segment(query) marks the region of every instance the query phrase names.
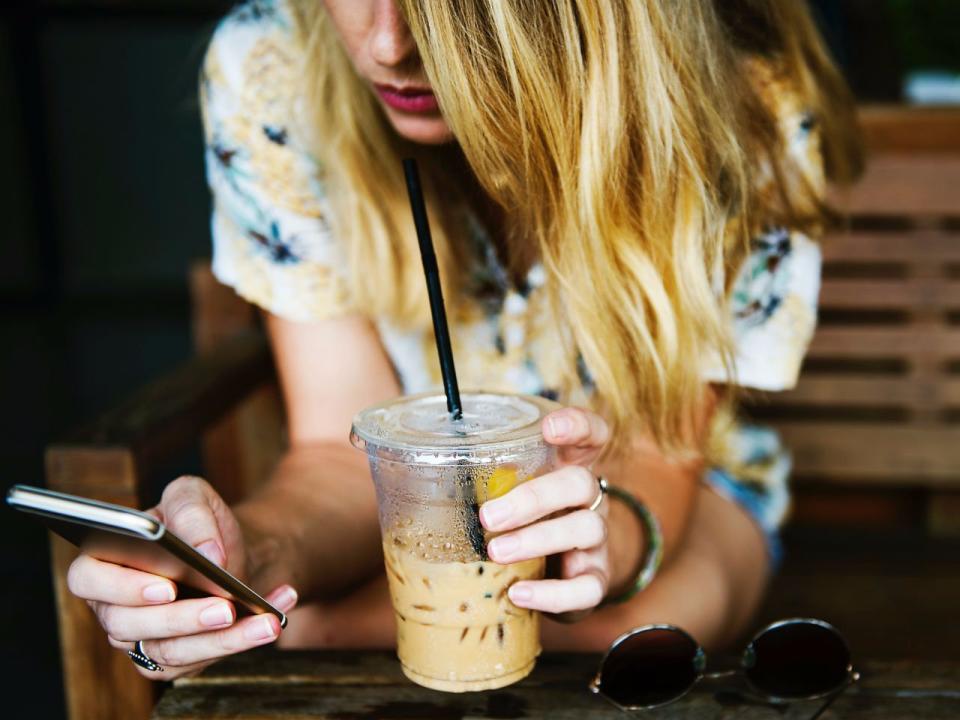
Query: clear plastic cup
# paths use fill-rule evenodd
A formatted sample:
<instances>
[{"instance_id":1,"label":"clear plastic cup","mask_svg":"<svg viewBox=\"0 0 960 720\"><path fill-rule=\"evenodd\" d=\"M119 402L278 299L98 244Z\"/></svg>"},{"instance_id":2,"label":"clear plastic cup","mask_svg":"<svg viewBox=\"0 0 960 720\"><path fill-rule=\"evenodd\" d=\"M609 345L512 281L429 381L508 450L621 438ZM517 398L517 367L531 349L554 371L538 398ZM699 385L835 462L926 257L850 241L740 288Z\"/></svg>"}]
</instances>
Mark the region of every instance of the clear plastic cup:
<instances>
[{"instance_id":1,"label":"clear plastic cup","mask_svg":"<svg viewBox=\"0 0 960 720\"><path fill-rule=\"evenodd\" d=\"M485 501L504 494L518 484L552 470L556 462L555 450L544 441L540 429L543 417L560 406L540 397L485 393L463 393L463 419L451 422L443 395L407 396L360 412L354 420L350 442L367 453L377 493L385 564L398 629L397 646L404 673L414 682L440 691L459 692L499 688L522 679L532 670L540 650L538 613L514 606L506 595L509 586L519 580L542 578L544 569L543 557L504 566L490 562L484 548L489 537L478 522L477 509Z\"/></svg>"}]
</instances>

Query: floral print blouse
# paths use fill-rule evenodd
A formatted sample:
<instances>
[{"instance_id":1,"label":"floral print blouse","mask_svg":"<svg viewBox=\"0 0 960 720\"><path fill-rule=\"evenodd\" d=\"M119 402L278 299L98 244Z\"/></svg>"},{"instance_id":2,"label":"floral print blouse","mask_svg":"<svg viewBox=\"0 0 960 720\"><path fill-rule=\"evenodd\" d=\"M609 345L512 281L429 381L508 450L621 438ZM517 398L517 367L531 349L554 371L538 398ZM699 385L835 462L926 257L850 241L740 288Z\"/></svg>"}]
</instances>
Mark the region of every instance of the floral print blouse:
<instances>
[{"instance_id":1,"label":"floral print blouse","mask_svg":"<svg viewBox=\"0 0 960 720\"><path fill-rule=\"evenodd\" d=\"M321 174L293 122L302 111L293 26L286 0L249 0L237 6L218 26L206 55L201 82L208 182L212 191L213 270L217 278L251 302L279 316L296 321L320 320L352 311L345 255L324 219L328 214ZM816 243L799 233L777 226L757 237L733 284L730 317L736 342L735 378L729 378L720 367L705 367L704 380L772 391L792 388L815 325L821 254ZM494 246L479 224L473 221L467 229L474 247L473 287L478 289L460 314L451 318L451 334L463 387L555 396L560 376L556 323L551 322L545 294L546 272L535 264L521 283L513 283L497 258ZM776 531L787 513L790 457L773 430L736 423L724 436L724 463L706 471L703 481L747 510L769 537L772 558L777 556ZM442 387L431 329L401 330L385 318L374 318L384 346L407 393ZM758 79L764 98L776 108L786 146L809 181L823 185L818 136L788 88L761 72Z\"/></svg>"}]
</instances>

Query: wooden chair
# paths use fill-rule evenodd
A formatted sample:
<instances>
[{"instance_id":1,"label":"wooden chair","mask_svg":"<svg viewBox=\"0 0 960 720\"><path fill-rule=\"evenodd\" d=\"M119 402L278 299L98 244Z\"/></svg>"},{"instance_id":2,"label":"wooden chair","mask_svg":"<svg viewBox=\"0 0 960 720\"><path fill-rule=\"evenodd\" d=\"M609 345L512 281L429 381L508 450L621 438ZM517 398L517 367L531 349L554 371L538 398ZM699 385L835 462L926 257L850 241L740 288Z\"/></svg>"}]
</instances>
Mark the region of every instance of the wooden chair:
<instances>
[{"instance_id":1,"label":"wooden chair","mask_svg":"<svg viewBox=\"0 0 960 720\"><path fill-rule=\"evenodd\" d=\"M235 502L266 477L283 449L281 408L268 341L258 327L254 309L214 279L205 261L191 270L191 290L196 358L145 387L77 431L46 449L46 472L48 488L133 507L146 506L150 468L169 460L202 437L203 473L225 498ZM149 718L158 688L135 671L130 659L110 647L91 610L68 591L64 575L77 552L69 543L51 534L52 563L59 624L65 692L70 720L138 720Z\"/></svg>"},{"instance_id":2,"label":"wooden chair","mask_svg":"<svg viewBox=\"0 0 960 720\"><path fill-rule=\"evenodd\" d=\"M754 413L772 415L794 450L799 486L798 516L802 519L849 516L850 506L823 491L841 484L869 498L878 489L903 486L928 492L930 526L939 531L957 530L960 445L955 423L960 415L960 246L956 213L960 203L960 113L877 109L864 113L870 143L878 153L865 180L852 194L853 231L833 237L825 245L827 275L823 291L823 320L798 390L753 406ZM197 357L146 387L46 450L48 487L138 508L146 503L148 470L164 463L202 436L205 475L228 500L236 500L263 478L282 450L281 415L269 349L252 308L214 280L204 264L191 272ZM138 675L128 657L111 649L88 607L65 589L65 570L76 554L72 547L53 537L52 551L66 694L71 720L136 720L149 717L156 689ZM875 515L896 516L897 508L872 501Z\"/></svg>"}]
</instances>

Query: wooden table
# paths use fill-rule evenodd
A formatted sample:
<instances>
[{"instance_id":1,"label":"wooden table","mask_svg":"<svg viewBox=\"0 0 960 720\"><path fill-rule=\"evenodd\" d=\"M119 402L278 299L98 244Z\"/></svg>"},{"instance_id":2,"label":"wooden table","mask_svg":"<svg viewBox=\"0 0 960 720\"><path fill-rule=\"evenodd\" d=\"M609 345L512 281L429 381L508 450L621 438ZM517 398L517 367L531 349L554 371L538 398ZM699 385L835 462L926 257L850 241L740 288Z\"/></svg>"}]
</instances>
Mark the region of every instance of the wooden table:
<instances>
[{"instance_id":1,"label":"wooden table","mask_svg":"<svg viewBox=\"0 0 960 720\"><path fill-rule=\"evenodd\" d=\"M587 691L586 686L596 667L598 656L580 654L549 654L542 656L534 673L521 683L502 690L458 695L442 693L421 688L403 678L393 653L361 651L278 651L270 649L248 653L219 663L198 677L179 680L164 694L153 715L156 720L230 718L251 720L314 718L345 720L384 718L428 718L432 720L462 718L545 718L568 719L629 717ZM960 717L960 662L863 662L861 684L836 701L823 718L886 720L896 718L952 719ZM798 703L787 708L746 703L705 690L693 693L669 707L636 716L658 719L716 720L738 718L753 720L806 720L819 703Z\"/></svg>"}]
</instances>

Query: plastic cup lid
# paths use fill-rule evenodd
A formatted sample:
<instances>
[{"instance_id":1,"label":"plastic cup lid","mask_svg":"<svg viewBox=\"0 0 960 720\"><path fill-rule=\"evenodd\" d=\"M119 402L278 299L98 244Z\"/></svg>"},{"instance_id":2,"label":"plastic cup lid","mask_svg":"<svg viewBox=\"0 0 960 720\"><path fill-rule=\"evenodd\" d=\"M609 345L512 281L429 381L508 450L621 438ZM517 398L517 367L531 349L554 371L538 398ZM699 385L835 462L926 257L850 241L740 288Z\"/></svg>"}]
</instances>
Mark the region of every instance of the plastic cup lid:
<instances>
[{"instance_id":1,"label":"plastic cup lid","mask_svg":"<svg viewBox=\"0 0 960 720\"><path fill-rule=\"evenodd\" d=\"M544 444L540 427L543 416L561 407L557 403L540 397L490 393L462 392L463 416L459 421L451 421L443 394L425 394L402 397L361 411L354 419L351 435L351 444L369 454L392 460L414 464L482 464L503 462Z\"/></svg>"}]
</instances>

